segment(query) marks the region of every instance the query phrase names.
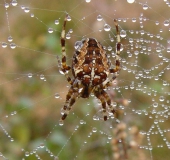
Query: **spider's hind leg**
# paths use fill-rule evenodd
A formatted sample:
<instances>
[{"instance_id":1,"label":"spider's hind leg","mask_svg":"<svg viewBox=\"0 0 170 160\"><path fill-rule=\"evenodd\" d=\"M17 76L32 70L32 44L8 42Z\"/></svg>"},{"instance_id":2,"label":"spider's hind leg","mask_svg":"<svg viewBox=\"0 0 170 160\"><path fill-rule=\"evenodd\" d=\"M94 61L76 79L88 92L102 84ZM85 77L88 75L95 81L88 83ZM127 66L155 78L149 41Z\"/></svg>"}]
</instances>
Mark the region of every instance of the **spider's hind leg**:
<instances>
[{"instance_id":1,"label":"spider's hind leg","mask_svg":"<svg viewBox=\"0 0 170 160\"><path fill-rule=\"evenodd\" d=\"M105 122L108 118L107 112L105 99L103 95L102 96L101 92L95 91L94 94L97 98L101 101L103 110L103 116Z\"/></svg>"},{"instance_id":2,"label":"spider's hind leg","mask_svg":"<svg viewBox=\"0 0 170 160\"><path fill-rule=\"evenodd\" d=\"M109 97L108 93L103 90L102 95L103 93L103 95L106 100L107 104L109 107L109 112L113 113L114 115L116 113L116 109L112 106L110 97Z\"/></svg>"},{"instance_id":3,"label":"spider's hind leg","mask_svg":"<svg viewBox=\"0 0 170 160\"><path fill-rule=\"evenodd\" d=\"M63 114L60 121L61 121L65 120L67 116L69 113L69 112L71 109L76 100L77 96L78 98L78 94L79 93L75 92L74 91L71 87L70 89L67 95L66 94L66 99L65 103L63 107Z\"/></svg>"}]
</instances>

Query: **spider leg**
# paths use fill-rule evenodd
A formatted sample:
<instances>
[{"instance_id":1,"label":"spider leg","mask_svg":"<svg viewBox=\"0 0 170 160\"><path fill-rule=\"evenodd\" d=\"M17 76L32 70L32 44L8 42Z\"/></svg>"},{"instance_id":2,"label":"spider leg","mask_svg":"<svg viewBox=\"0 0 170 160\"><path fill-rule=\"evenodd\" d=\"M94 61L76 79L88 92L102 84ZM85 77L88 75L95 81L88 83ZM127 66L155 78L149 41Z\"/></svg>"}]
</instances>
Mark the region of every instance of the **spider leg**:
<instances>
[{"instance_id":1,"label":"spider leg","mask_svg":"<svg viewBox=\"0 0 170 160\"><path fill-rule=\"evenodd\" d=\"M68 71L72 68L66 64L66 56L65 41L65 29L67 20L68 14L66 14L66 17L65 17L62 29L60 41L61 41L62 53L62 63L59 59L57 55L57 57L60 70L62 71L67 79L67 81L71 84L72 84L72 80L71 79L68 75Z\"/></svg>"},{"instance_id":2,"label":"spider leg","mask_svg":"<svg viewBox=\"0 0 170 160\"><path fill-rule=\"evenodd\" d=\"M57 57L59 70L63 72L68 82L71 84L73 83L73 81L70 76L69 76L67 72L64 72L63 68L62 70L62 64L58 56Z\"/></svg>"},{"instance_id":3,"label":"spider leg","mask_svg":"<svg viewBox=\"0 0 170 160\"><path fill-rule=\"evenodd\" d=\"M110 73L114 73L120 71L121 67L120 69L120 51L121 45L120 41L121 43L120 37L120 33L118 27L117 21L115 19L114 21L115 25L117 34L117 38L116 51L116 56L115 65L116 65L114 69L110 69Z\"/></svg>"},{"instance_id":4,"label":"spider leg","mask_svg":"<svg viewBox=\"0 0 170 160\"><path fill-rule=\"evenodd\" d=\"M73 89L71 88L68 93L66 97L66 101L63 108L64 113L61 118L62 121L65 120L65 119L69 113L69 112L71 109L76 100L77 96L78 98L78 93L73 91Z\"/></svg>"},{"instance_id":5,"label":"spider leg","mask_svg":"<svg viewBox=\"0 0 170 160\"><path fill-rule=\"evenodd\" d=\"M64 113L61 119L64 120L66 118L67 114L66 114L69 103L71 97L72 97L73 90L74 89L70 88L66 96L66 100L64 105L63 108Z\"/></svg>"},{"instance_id":6,"label":"spider leg","mask_svg":"<svg viewBox=\"0 0 170 160\"><path fill-rule=\"evenodd\" d=\"M66 57L65 42L65 28L67 20L68 14L66 14L66 17L65 17L62 29L61 36L60 40L61 40L62 54L62 66L64 71L68 71L72 68L66 64Z\"/></svg>"},{"instance_id":7,"label":"spider leg","mask_svg":"<svg viewBox=\"0 0 170 160\"><path fill-rule=\"evenodd\" d=\"M120 64L120 52L121 44L120 33L117 21L118 20L114 19L114 23L116 28L116 31L117 35L116 33L117 38L116 51L116 57L115 64L115 68L109 69L110 73L115 73L112 78L112 79L105 82L105 86L110 86L112 81L116 79L118 75L118 73L121 69Z\"/></svg>"},{"instance_id":8,"label":"spider leg","mask_svg":"<svg viewBox=\"0 0 170 160\"><path fill-rule=\"evenodd\" d=\"M94 94L97 98L101 101L103 110L103 117L105 122L107 119L107 115L106 104L104 96L102 95L103 94L98 91L95 91Z\"/></svg>"},{"instance_id":9,"label":"spider leg","mask_svg":"<svg viewBox=\"0 0 170 160\"><path fill-rule=\"evenodd\" d=\"M111 103L111 100L107 92L103 90L102 93L102 94L106 100L107 104L109 107L111 113L115 114L116 110L114 108Z\"/></svg>"}]
</instances>

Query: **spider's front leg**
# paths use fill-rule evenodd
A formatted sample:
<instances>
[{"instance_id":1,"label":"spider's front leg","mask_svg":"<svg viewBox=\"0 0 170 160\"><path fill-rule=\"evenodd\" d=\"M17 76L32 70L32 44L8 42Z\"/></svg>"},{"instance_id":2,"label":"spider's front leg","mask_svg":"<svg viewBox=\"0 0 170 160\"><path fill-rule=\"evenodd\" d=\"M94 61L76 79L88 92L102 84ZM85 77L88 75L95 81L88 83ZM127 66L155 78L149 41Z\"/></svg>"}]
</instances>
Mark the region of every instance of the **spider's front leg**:
<instances>
[{"instance_id":1,"label":"spider's front leg","mask_svg":"<svg viewBox=\"0 0 170 160\"><path fill-rule=\"evenodd\" d=\"M69 72L71 68L70 66L66 64L66 56L65 41L65 29L68 16L68 14L66 14L66 17L65 17L62 29L60 41L61 41L62 53L62 60L60 61L58 56L57 56L59 67L62 73L63 72L65 76L66 77L68 82L71 84L73 83L71 78L68 76L68 72Z\"/></svg>"},{"instance_id":2,"label":"spider's front leg","mask_svg":"<svg viewBox=\"0 0 170 160\"><path fill-rule=\"evenodd\" d=\"M63 67L61 62L58 56L57 55L58 64L59 72L65 75L66 78L69 83L72 84L73 83L72 80L68 74L68 73L70 69L69 70L65 70Z\"/></svg>"},{"instance_id":3,"label":"spider's front leg","mask_svg":"<svg viewBox=\"0 0 170 160\"><path fill-rule=\"evenodd\" d=\"M68 14L66 14L66 16L64 20L64 22L62 28L61 36L60 40L62 49L62 67L64 72L68 71L72 68L66 64L66 56L65 41L65 29L68 16Z\"/></svg>"}]
</instances>

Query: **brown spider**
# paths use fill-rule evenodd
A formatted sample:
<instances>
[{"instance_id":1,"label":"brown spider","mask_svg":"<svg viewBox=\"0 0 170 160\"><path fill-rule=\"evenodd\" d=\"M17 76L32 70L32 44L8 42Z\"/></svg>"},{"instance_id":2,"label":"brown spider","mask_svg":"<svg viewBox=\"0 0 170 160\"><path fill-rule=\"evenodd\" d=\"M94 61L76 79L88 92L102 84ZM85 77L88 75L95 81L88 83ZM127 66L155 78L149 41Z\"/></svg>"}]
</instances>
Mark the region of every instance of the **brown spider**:
<instances>
[{"instance_id":1,"label":"brown spider","mask_svg":"<svg viewBox=\"0 0 170 160\"><path fill-rule=\"evenodd\" d=\"M59 68L63 73L67 79L71 86L70 87L68 92L66 96L66 100L64 105L61 118L60 123L62 123L69 113L73 104L75 103L76 99L80 97L84 98L88 98L92 92L101 102L103 110L103 118L105 122L108 118L108 112L115 114L116 109L111 105L111 100L109 96L105 90L117 76L120 69L120 47L121 49L120 35L117 22L114 18L114 22L116 29L117 34L116 55L115 64L115 68L111 68L111 64L103 47L96 39L92 38L81 39L83 40L75 42L75 52L73 56L72 63L71 67L66 64L65 38L65 30L68 14L67 14L64 21L62 30L61 35L62 57L62 62L58 59ZM73 79L71 79L67 72L71 69L72 71ZM109 79L110 73L116 73ZM106 108L106 104L108 105L108 109Z\"/></svg>"}]
</instances>

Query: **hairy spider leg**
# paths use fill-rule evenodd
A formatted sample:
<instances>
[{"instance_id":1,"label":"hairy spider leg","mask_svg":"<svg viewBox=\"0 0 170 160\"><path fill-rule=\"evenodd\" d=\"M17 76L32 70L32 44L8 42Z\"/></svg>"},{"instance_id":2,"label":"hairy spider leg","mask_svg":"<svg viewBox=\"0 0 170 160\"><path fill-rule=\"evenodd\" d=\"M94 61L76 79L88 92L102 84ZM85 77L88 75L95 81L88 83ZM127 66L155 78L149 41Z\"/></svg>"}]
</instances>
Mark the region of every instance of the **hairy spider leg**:
<instances>
[{"instance_id":1,"label":"hairy spider leg","mask_svg":"<svg viewBox=\"0 0 170 160\"><path fill-rule=\"evenodd\" d=\"M117 73L117 74L114 74L111 80L107 81L104 85L108 87L109 86L110 86L112 81L114 81L117 77L118 76L118 72L119 72L121 68L120 65L120 52L121 44L120 33L117 21L118 20L114 19L114 24L116 28L116 35L117 39L116 50L116 57L115 64L115 68L113 68L109 70L111 74L112 73Z\"/></svg>"},{"instance_id":2,"label":"hairy spider leg","mask_svg":"<svg viewBox=\"0 0 170 160\"><path fill-rule=\"evenodd\" d=\"M70 110L71 110L72 106L75 102L78 95L78 94L76 91L75 93L72 87L69 89L67 96L66 94L66 99L65 103L63 107L63 111L64 113L61 118L61 120L64 120L67 116L68 115Z\"/></svg>"},{"instance_id":3,"label":"hairy spider leg","mask_svg":"<svg viewBox=\"0 0 170 160\"><path fill-rule=\"evenodd\" d=\"M97 91L94 91L94 95L101 101L103 110L103 116L105 122L107 120L107 116L106 103L105 99L101 92L100 93L97 89Z\"/></svg>"},{"instance_id":4,"label":"hairy spider leg","mask_svg":"<svg viewBox=\"0 0 170 160\"><path fill-rule=\"evenodd\" d=\"M66 17L65 17L62 29L61 36L60 41L61 39L62 54L62 63L61 63L59 59L58 58L58 63L62 64L60 65L61 66L61 70L62 70L64 74L67 79L67 80L71 85L73 83L71 78L68 76L68 71L72 68L66 64L66 56L65 41L65 31L66 25L68 14L66 14Z\"/></svg>"},{"instance_id":5,"label":"hairy spider leg","mask_svg":"<svg viewBox=\"0 0 170 160\"><path fill-rule=\"evenodd\" d=\"M115 114L116 111L114 107L112 106L110 97L109 97L108 93L103 90L102 89L102 94L106 100L107 104L109 107L111 113Z\"/></svg>"},{"instance_id":6,"label":"hairy spider leg","mask_svg":"<svg viewBox=\"0 0 170 160\"><path fill-rule=\"evenodd\" d=\"M70 88L66 96L66 100L64 106L63 107L63 111L64 113L61 119L62 120L64 120L67 116L67 110L69 103L69 102L71 98L73 93L73 89L71 88Z\"/></svg>"},{"instance_id":7,"label":"hairy spider leg","mask_svg":"<svg viewBox=\"0 0 170 160\"><path fill-rule=\"evenodd\" d=\"M68 73L63 71L62 66L62 64L58 56L55 57L57 57L59 70L61 70L64 74L67 80L70 84L73 84L73 82L71 78L70 77L69 75L68 77Z\"/></svg>"}]
</instances>

